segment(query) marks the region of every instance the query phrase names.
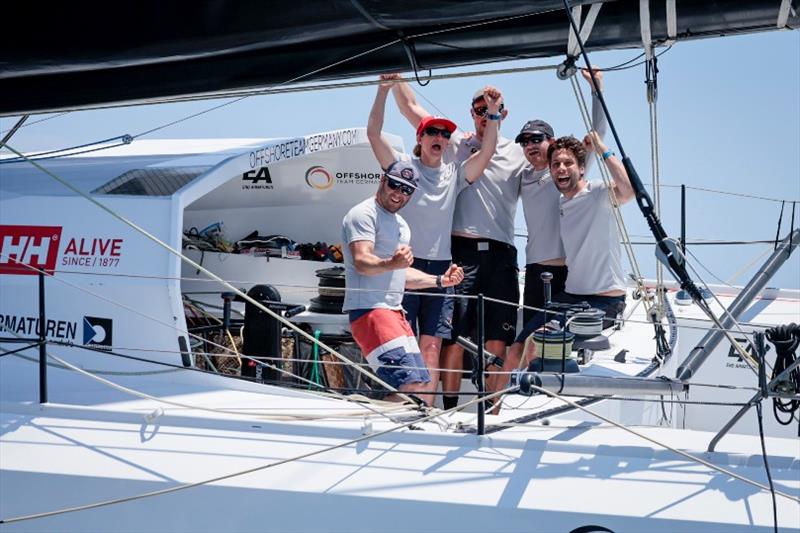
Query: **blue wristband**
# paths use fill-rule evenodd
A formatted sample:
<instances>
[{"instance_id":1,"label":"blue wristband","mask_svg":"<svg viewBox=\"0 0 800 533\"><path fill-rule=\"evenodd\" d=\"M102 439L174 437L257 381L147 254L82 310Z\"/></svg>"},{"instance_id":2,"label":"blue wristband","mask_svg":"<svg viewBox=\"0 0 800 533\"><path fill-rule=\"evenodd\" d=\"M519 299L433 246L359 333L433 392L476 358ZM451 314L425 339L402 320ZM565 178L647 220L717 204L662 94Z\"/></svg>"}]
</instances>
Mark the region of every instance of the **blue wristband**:
<instances>
[{"instance_id":1,"label":"blue wristband","mask_svg":"<svg viewBox=\"0 0 800 533\"><path fill-rule=\"evenodd\" d=\"M500 114L490 114L491 113L487 114L487 119L492 120L499 121L502 117L502 115Z\"/></svg>"},{"instance_id":2,"label":"blue wristband","mask_svg":"<svg viewBox=\"0 0 800 533\"><path fill-rule=\"evenodd\" d=\"M602 155L603 160L606 160L611 157L615 155L616 155L615 152L609 150L605 152Z\"/></svg>"}]
</instances>

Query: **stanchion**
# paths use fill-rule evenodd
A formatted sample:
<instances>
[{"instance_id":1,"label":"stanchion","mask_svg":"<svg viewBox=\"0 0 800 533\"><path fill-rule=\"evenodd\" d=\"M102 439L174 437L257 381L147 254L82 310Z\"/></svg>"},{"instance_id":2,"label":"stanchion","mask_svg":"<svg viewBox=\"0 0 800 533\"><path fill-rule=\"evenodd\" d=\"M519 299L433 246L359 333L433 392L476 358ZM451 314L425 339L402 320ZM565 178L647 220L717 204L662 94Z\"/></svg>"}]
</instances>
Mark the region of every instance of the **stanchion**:
<instances>
[{"instance_id":1,"label":"stanchion","mask_svg":"<svg viewBox=\"0 0 800 533\"><path fill-rule=\"evenodd\" d=\"M45 289L44 272L39 269L39 329L38 327L39 338L39 400L42 404L47 403L48 399L47 388L47 366L46 343L46 327L45 304Z\"/></svg>"},{"instance_id":2,"label":"stanchion","mask_svg":"<svg viewBox=\"0 0 800 533\"><path fill-rule=\"evenodd\" d=\"M484 353L485 334L484 325L484 298L483 294L478 294L477 299L477 317L478 321L477 326L477 348L478 352L476 360L476 385L478 392L478 398L483 398L485 395L485 381L484 372L485 368ZM481 401L477 403L477 435L485 435L485 403Z\"/></svg>"}]
</instances>

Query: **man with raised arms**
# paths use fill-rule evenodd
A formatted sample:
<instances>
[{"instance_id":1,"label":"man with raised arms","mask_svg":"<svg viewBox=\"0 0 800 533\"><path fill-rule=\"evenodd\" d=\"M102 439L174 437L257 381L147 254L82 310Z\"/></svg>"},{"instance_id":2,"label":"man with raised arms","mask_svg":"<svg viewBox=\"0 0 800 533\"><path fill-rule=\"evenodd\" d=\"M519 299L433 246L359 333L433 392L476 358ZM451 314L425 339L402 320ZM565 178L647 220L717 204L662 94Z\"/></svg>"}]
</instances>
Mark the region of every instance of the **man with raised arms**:
<instances>
[{"instance_id":1,"label":"man with raised arms","mask_svg":"<svg viewBox=\"0 0 800 533\"><path fill-rule=\"evenodd\" d=\"M615 195L617 203L621 205L631 200L634 194L628 175L621 161L609 150L597 133L593 131L582 142L571 136L558 138L550 144L547 154L551 177L560 194L560 234L564 247L568 272L564 291L552 300L564 303L588 302L594 308L601 309L609 319L616 319L625 308L625 278L622 265L620 240L609 192ZM537 359L535 343L524 344L527 337L544 324L544 312L536 312L526 324L509 351L503 370L508 373L519 367L522 356L525 362ZM586 148L595 150L605 160L612 178L609 186L601 180L585 181ZM492 383L492 390L501 390L506 383L498 382ZM540 363L539 371L545 366Z\"/></svg>"},{"instance_id":2,"label":"man with raised arms","mask_svg":"<svg viewBox=\"0 0 800 533\"><path fill-rule=\"evenodd\" d=\"M451 249L453 261L464 268L465 279L455 292L466 295L476 295L480 293L487 297L509 302L505 304L487 302L485 306L485 349L501 357L515 336L517 309L519 297L517 254L514 244L514 222L520 187L520 172L526 162L520 147L510 140L498 135L496 147L486 168L475 184L463 190L457 198L452 226L452 240ZM472 96L470 111L476 132L469 136L455 131L442 157L444 162L462 162L481 149L487 140L487 131L507 117L509 111L500 105L497 112L492 112L483 88ZM463 349L455 341L457 337L469 335L476 325L476 299L458 299L455 306L452 339L445 342L443 362L446 369L460 370L463 363ZM393 87L393 94L402 113L415 129L429 113L418 104L410 87L404 82L397 82ZM449 372L443 375L443 402L446 407L457 405L461 379L460 372Z\"/></svg>"},{"instance_id":3,"label":"man with raised arms","mask_svg":"<svg viewBox=\"0 0 800 533\"><path fill-rule=\"evenodd\" d=\"M440 278L451 266L451 227L458 194L477 180L484 171L495 149L498 132L498 122L494 121L486 126L482 147L462 162L443 162L443 154L449 149L449 140L456 127L453 122L443 117L427 116L420 121L416 131L416 144L413 157L396 152L382 135L386 100L396 75L382 75L368 122L367 134L376 157L382 168L387 168L397 160L412 164L418 177L418 189L407 204L400 212L410 227L413 256L413 268ZM451 340L454 300L444 295L453 294L453 289L438 285L434 288L424 290L425 294L406 294L403 299L403 307L414 334L419 334L419 345L432 381L420 390L428 389L431 393L420 397L432 406L440 375L439 369L444 365L440 360L442 339ZM502 104L502 95L494 87L486 87L484 91L489 113L497 114Z\"/></svg>"},{"instance_id":4,"label":"man with raised arms","mask_svg":"<svg viewBox=\"0 0 800 533\"><path fill-rule=\"evenodd\" d=\"M557 295L564 290L567 274L564 247L561 241L559 206L561 193L553 184L547 158L548 147L555 141L553 128L542 119L527 121L515 139L522 149L528 163L522 171L520 196L527 229L525 284L523 294L523 324L532 318L534 311L526 307L544 308L542 273L547 271L553 275L551 282L552 295ZM596 91L592 91L593 97L592 113L594 130L604 137L607 125ZM603 88L602 71L595 69L595 75L601 92ZM581 73L588 83L593 86L588 70L581 68ZM591 166L594 158L590 157L586 163L587 171Z\"/></svg>"},{"instance_id":5,"label":"man with raised arms","mask_svg":"<svg viewBox=\"0 0 800 533\"><path fill-rule=\"evenodd\" d=\"M431 381L415 337L404 316L401 304L404 288L421 289L439 286L452 287L463 280L463 270L453 264L440 276L431 275L410 267L413 260L409 227L397 212L408 203L418 184L415 168L407 162L397 161L390 165L382 176L377 193L352 208L343 219L342 231L346 286L343 310L348 311L352 334L362 353L379 378L401 392L415 392ZM388 399L398 399L395 394Z\"/></svg>"}]
</instances>

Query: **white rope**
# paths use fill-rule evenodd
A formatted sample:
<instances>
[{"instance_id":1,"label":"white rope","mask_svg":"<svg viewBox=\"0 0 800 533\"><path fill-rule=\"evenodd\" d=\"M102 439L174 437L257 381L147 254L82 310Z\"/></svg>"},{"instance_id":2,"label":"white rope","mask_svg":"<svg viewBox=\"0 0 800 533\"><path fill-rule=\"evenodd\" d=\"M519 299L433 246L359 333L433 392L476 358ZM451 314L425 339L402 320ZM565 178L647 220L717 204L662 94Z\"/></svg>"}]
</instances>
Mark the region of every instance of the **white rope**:
<instances>
[{"instance_id":1,"label":"white rope","mask_svg":"<svg viewBox=\"0 0 800 533\"><path fill-rule=\"evenodd\" d=\"M652 39L651 35L650 18L649 0L640 0L639 5L641 36L643 47L644 48L647 60L652 59L653 55Z\"/></svg>"},{"instance_id":2,"label":"white rope","mask_svg":"<svg viewBox=\"0 0 800 533\"><path fill-rule=\"evenodd\" d=\"M776 23L777 28L782 29L786 28L787 23L790 12L792 8L792 4L791 0L782 0L780 6Z\"/></svg>"},{"instance_id":3,"label":"white rope","mask_svg":"<svg viewBox=\"0 0 800 533\"><path fill-rule=\"evenodd\" d=\"M668 38L664 44L670 46L676 42L677 34L677 23L676 0L666 0L665 11L666 9L666 16L667 32Z\"/></svg>"},{"instance_id":4,"label":"white rope","mask_svg":"<svg viewBox=\"0 0 800 533\"><path fill-rule=\"evenodd\" d=\"M585 43L588 39L594 26L601 7L604 3L600 2L591 5L585 21L580 26L580 40ZM579 55L580 49L579 44L571 25L569 25L568 46L567 55L571 57L575 57ZM576 21L581 22L582 5L573 7L573 16Z\"/></svg>"},{"instance_id":5,"label":"white rope","mask_svg":"<svg viewBox=\"0 0 800 533\"><path fill-rule=\"evenodd\" d=\"M446 410L394 426L388 429L366 435L318 450L306 453L271 463L196 482L186 483L173 487L121 498L111 499L95 503L52 511L14 517L0 521L0 524L5 524L25 521L103 507L176 492L200 486L206 485L265 470L274 467L298 461L363 442L425 422L459 411L483 401L490 400L516 389L509 388L486 396L482 398L477 398L453 408Z\"/></svg>"}]
</instances>

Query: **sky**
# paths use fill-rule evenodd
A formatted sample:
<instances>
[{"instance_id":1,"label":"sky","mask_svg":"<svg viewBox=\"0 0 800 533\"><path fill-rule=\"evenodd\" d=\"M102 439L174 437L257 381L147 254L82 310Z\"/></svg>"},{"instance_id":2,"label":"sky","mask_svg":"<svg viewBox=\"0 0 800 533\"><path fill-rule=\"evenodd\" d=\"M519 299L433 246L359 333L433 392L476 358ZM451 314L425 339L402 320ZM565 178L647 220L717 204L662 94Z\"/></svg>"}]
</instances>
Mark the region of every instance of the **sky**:
<instances>
[{"instance_id":1,"label":"sky","mask_svg":"<svg viewBox=\"0 0 800 533\"><path fill-rule=\"evenodd\" d=\"M800 199L800 31L782 31L678 43L659 57L657 117L659 136L662 218L667 234L677 237L680 232L680 184L787 201L780 236L788 234L793 202ZM291 94L254 96L150 134L146 138L262 138L295 136L365 125L376 88L360 87ZM496 75L492 69L558 64L560 57L541 60L524 60L433 72L482 71L477 77L433 81L425 87L413 85L420 103L433 113L449 117L467 131L472 126L469 110L470 96L481 86L494 85L502 90L509 113L500 133L512 139L527 119L539 118L550 122L558 135L586 133L569 82L558 80L553 71ZM21 129L8 143L19 151L64 148L128 133L134 135L224 103L224 99L68 113ZM759 240L776 238L781 202L711 193L687 190L687 240ZM652 181L649 117L644 80L644 65L605 74L606 101L624 148L645 184ZM744 284L764 260L770 245L699 246L688 246L694 257L691 264L705 282ZM414 132L389 99L384 130L402 136L408 151L414 144ZM798 249L768 285L800 289L800 253ZM633 241L648 241L649 230L633 201L623 208L623 216ZM591 53L592 64L602 67L613 66L638 56L637 50ZM636 245L635 250L644 276L654 276L653 245ZM0 131L6 131L17 121L15 117L0 118ZM517 212L516 228L525 232L521 206ZM519 239L520 265L524 265L524 236ZM800 205L796 206L795 227L800 226ZM29 117L29 123L53 115ZM608 133L607 144L619 153ZM599 177L595 169L589 177Z\"/></svg>"}]
</instances>

